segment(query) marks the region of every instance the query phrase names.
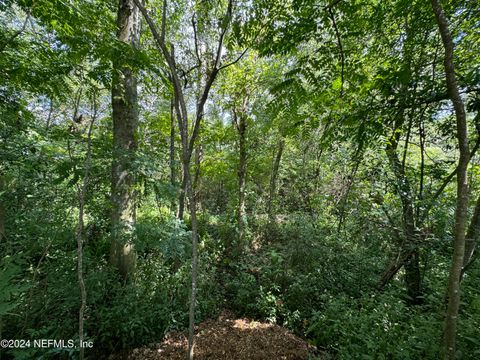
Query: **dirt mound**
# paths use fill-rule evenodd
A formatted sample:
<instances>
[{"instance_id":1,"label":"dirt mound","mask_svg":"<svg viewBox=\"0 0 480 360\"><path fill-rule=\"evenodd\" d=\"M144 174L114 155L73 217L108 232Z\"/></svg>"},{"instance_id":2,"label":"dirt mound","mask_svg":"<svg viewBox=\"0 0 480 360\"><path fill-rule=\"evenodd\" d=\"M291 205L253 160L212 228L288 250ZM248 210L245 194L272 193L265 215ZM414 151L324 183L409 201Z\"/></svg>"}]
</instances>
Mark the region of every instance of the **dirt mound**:
<instances>
[{"instance_id":1,"label":"dirt mound","mask_svg":"<svg viewBox=\"0 0 480 360\"><path fill-rule=\"evenodd\" d=\"M229 315L224 315L215 321L211 320L201 323L196 330L194 354L196 360L271 360L275 359L292 360L303 360L315 358L320 359L328 359L327 354L322 354L303 340L281 327L273 324L259 322L246 319L232 319ZM146 347L133 350L128 356L128 360L146 360L151 359L174 360L185 360L187 356L188 342L184 333L173 333L166 337L163 342Z\"/></svg>"}]
</instances>

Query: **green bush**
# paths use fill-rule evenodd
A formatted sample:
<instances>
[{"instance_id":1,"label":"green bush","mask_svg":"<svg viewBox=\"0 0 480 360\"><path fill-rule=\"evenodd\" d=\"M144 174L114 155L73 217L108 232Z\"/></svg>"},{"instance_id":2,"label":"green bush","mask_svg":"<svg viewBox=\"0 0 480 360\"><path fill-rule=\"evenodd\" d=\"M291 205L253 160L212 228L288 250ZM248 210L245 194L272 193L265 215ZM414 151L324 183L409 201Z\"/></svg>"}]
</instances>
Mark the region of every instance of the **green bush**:
<instances>
[{"instance_id":1,"label":"green bush","mask_svg":"<svg viewBox=\"0 0 480 360\"><path fill-rule=\"evenodd\" d=\"M324 347L337 354L337 359L438 359L442 324L442 318L435 313L423 311L421 307L416 308L407 306L403 301L398 299L398 294L386 293L377 295L366 295L357 299L339 295L326 297L325 310L315 313L311 320L307 333L313 340L316 345Z\"/></svg>"}]
</instances>

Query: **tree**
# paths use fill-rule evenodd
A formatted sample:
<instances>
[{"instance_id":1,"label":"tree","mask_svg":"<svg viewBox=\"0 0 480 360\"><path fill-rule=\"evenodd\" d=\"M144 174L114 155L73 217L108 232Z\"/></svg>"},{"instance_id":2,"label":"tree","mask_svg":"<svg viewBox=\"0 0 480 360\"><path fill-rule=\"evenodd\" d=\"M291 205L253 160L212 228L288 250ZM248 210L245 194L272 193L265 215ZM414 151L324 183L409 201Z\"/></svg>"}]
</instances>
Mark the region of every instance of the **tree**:
<instances>
[{"instance_id":1,"label":"tree","mask_svg":"<svg viewBox=\"0 0 480 360\"><path fill-rule=\"evenodd\" d=\"M258 94L255 93L262 91L259 87L259 73L258 69L262 69L263 65L259 60L256 64L257 55L248 55L241 63L231 67L224 75L222 92L227 103L226 106L231 113L232 123L237 135L237 149L238 155L237 178L237 209L236 209L238 233L237 244L232 248L228 250L238 256L243 252L245 245L245 232L247 224L246 213L246 191L248 152L248 138L247 134L251 123L252 111L253 105Z\"/></svg>"},{"instance_id":2,"label":"tree","mask_svg":"<svg viewBox=\"0 0 480 360\"><path fill-rule=\"evenodd\" d=\"M247 146L246 142L247 120L246 105L247 107L248 97L245 97L241 106L240 109L236 108L233 109L233 113L234 125L238 133L239 139L239 156L238 179L238 207L237 211L238 239L238 246L240 250L243 246L245 233L246 220L245 197L245 191L247 171Z\"/></svg>"},{"instance_id":3,"label":"tree","mask_svg":"<svg viewBox=\"0 0 480 360\"><path fill-rule=\"evenodd\" d=\"M79 343L83 345L84 339L84 321L87 299L87 295L84 276L84 251L83 249L86 237L85 224L85 204L90 178L90 174L92 158L92 137L93 129L97 116L97 105L96 90L93 90L93 94L92 105L93 109L92 113L92 117L88 126L86 143L87 141L86 157L84 165L84 169L82 182L77 184L76 188L78 200L78 220L75 232L75 236L77 241L77 275L80 292L80 305L78 322L79 324ZM83 346L80 346L79 355L80 360L84 359L85 350ZM71 152L70 154L72 162L74 161Z\"/></svg>"},{"instance_id":4,"label":"tree","mask_svg":"<svg viewBox=\"0 0 480 360\"><path fill-rule=\"evenodd\" d=\"M223 63L222 56L225 38L230 26L233 14L233 0L229 1L218 27L218 39L213 49L209 49L212 45L204 41L203 52L199 42L195 10L192 15L192 32L194 36L194 48L189 52L195 56L193 69L199 69L200 73L199 78L204 80L199 89L199 94L195 102L195 113L192 123L193 128L190 135L190 122L184 86L182 84L182 71L178 66L174 45L167 43L166 34L167 1L163 0L160 28L159 33L153 20L139 0L133 0L140 10L150 29L159 52L167 63L169 76L173 90L174 107L178 122L182 149L182 165L183 175L179 213L182 214L182 194L186 194L189 200L192 235L192 281L189 316L189 358L193 360L193 351L196 295L197 287L198 255L198 235L196 209L196 198L194 193L190 165L195 145L200 129L201 123L205 115L205 108L212 86L221 70L239 61L245 52L241 53L237 58L229 63ZM206 38L210 29L206 28L204 38ZM213 50L213 57L209 54L208 50ZM183 71L183 76L191 70ZM204 11L208 9L199 8Z\"/></svg>"},{"instance_id":5,"label":"tree","mask_svg":"<svg viewBox=\"0 0 480 360\"><path fill-rule=\"evenodd\" d=\"M447 290L448 302L444 335L444 359L449 359L451 360L456 358L456 340L457 322L460 303L460 279L464 261L465 251L465 243L468 203L468 183L467 172L470 156L466 116L464 104L460 95L455 73L454 56L454 46L447 19L439 0L432 0L431 3L445 50L444 63L446 78L446 84L449 97L453 104L456 120L456 133L459 149L459 157L457 171L457 193L455 217L454 243L452 263L451 265Z\"/></svg>"},{"instance_id":6,"label":"tree","mask_svg":"<svg viewBox=\"0 0 480 360\"><path fill-rule=\"evenodd\" d=\"M112 207L112 241L110 259L112 265L116 267L124 279L133 276L136 258L133 241L136 209L135 178L133 167L137 145L136 135L138 123L137 79L134 71L128 60L139 45L140 31L140 14L133 0L119 0L117 14L117 37L120 42L127 44L121 50L119 56L114 59L112 82L112 105L113 139L112 180L112 193L111 197Z\"/></svg>"}]
</instances>

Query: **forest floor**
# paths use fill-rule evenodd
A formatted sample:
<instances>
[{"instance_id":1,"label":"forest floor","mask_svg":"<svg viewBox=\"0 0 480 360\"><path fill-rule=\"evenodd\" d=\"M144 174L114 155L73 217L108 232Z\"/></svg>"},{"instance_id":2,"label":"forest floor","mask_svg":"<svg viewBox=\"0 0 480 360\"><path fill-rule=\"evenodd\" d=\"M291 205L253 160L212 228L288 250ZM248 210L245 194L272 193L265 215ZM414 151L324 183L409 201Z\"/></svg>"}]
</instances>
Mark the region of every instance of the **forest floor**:
<instances>
[{"instance_id":1,"label":"forest floor","mask_svg":"<svg viewBox=\"0 0 480 360\"><path fill-rule=\"evenodd\" d=\"M278 325L244 319L235 319L229 314L224 314L216 320L208 320L200 324L196 329L194 353L197 360L252 360L267 360L280 359L284 360L331 359L328 353L320 351L300 338ZM183 333L171 333L162 342L141 348L135 349L126 356L111 356L110 360L124 359L133 360L148 360L152 359L171 360L184 360L187 354L188 344L187 336Z\"/></svg>"}]
</instances>

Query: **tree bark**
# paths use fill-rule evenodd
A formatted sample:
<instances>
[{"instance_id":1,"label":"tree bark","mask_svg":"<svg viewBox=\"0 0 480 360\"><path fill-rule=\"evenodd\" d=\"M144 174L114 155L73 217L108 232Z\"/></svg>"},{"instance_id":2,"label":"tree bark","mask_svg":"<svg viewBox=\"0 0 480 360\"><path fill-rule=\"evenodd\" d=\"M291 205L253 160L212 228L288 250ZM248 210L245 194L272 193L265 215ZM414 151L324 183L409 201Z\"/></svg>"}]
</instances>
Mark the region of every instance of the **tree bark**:
<instances>
[{"instance_id":1,"label":"tree bark","mask_svg":"<svg viewBox=\"0 0 480 360\"><path fill-rule=\"evenodd\" d=\"M123 56L118 56L113 63L112 91L113 149L112 176L112 194L111 198L112 208L111 220L112 224L112 239L110 259L112 265L117 268L123 279L129 278L134 273L136 257L133 241L136 210L134 185L135 181L134 171L132 167L137 146L136 135L138 125L137 80L133 71ZM119 0L117 18L117 37L119 41L127 43L134 49L139 46L140 24L139 11L132 0Z\"/></svg>"},{"instance_id":2,"label":"tree bark","mask_svg":"<svg viewBox=\"0 0 480 360\"><path fill-rule=\"evenodd\" d=\"M173 98L171 102L170 113L170 145L169 154L170 176L170 182L172 187L176 189L177 183L177 170L175 158L175 120L174 109ZM176 210L175 209L175 200L172 200L171 207L172 211Z\"/></svg>"},{"instance_id":3,"label":"tree bark","mask_svg":"<svg viewBox=\"0 0 480 360\"><path fill-rule=\"evenodd\" d=\"M398 130L403 122L402 113L395 125L393 134L386 148L386 153L389 160L390 166L396 178L396 186L402 205L402 212L404 243L400 245L401 249L400 263L395 264L387 271L382 279L381 284L385 285L403 265L405 270L405 283L409 300L413 304L417 304L421 303L421 282L420 263L417 244L418 238L415 221L412 190L404 169L397 153L397 148L400 134ZM387 274L390 277L386 278Z\"/></svg>"},{"instance_id":4,"label":"tree bark","mask_svg":"<svg viewBox=\"0 0 480 360\"><path fill-rule=\"evenodd\" d=\"M273 163L271 176L270 178L269 195L267 211L270 224L274 222L274 215L275 217L273 206L274 200L276 193L277 181L278 173L283 152L285 144L285 140L282 136L278 143L278 147L275 158Z\"/></svg>"},{"instance_id":5,"label":"tree bark","mask_svg":"<svg viewBox=\"0 0 480 360\"><path fill-rule=\"evenodd\" d=\"M179 204L178 208L177 217L179 220L183 220L184 216L185 206L186 195L187 179L184 172L182 172L182 181L179 194ZM185 166L183 163L182 168L182 170Z\"/></svg>"},{"instance_id":6,"label":"tree bark","mask_svg":"<svg viewBox=\"0 0 480 360\"><path fill-rule=\"evenodd\" d=\"M239 157L238 180L238 207L237 212L238 236L238 247L237 252L240 253L244 245L244 239L246 222L245 199L245 188L246 184L247 162L246 135L247 123L246 114L242 112L238 115L234 110L234 118L239 137Z\"/></svg>"},{"instance_id":7,"label":"tree bark","mask_svg":"<svg viewBox=\"0 0 480 360\"><path fill-rule=\"evenodd\" d=\"M194 335L195 313L197 285L198 263L198 233L196 213L196 201L191 180L191 176L188 166L184 169L187 181L186 186L191 209L190 214L191 218L192 238L192 267L191 290L190 297L189 320L189 346L188 355L190 360L193 360L194 352Z\"/></svg>"},{"instance_id":8,"label":"tree bark","mask_svg":"<svg viewBox=\"0 0 480 360\"><path fill-rule=\"evenodd\" d=\"M201 164L203 153L203 148L201 143L199 142L196 147L195 150L195 170L193 183L193 187L194 195L196 199L196 202L197 210L201 211L202 207L200 194L201 172Z\"/></svg>"},{"instance_id":9,"label":"tree bark","mask_svg":"<svg viewBox=\"0 0 480 360\"><path fill-rule=\"evenodd\" d=\"M459 157L457 175L457 196L455 216L454 242L453 257L449 275L448 288L447 292L448 302L443 343L444 359L453 360L455 356L457 321L460 304L460 278L464 262L465 246L465 234L467 218L468 202L468 183L467 170L470 158L465 107L460 95L455 74L454 59L454 46L447 19L439 0L431 0L432 7L441 36L445 52L444 65L446 77L446 82L448 94L453 104L456 118L456 133L459 149Z\"/></svg>"},{"instance_id":10,"label":"tree bark","mask_svg":"<svg viewBox=\"0 0 480 360\"><path fill-rule=\"evenodd\" d=\"M82 345L84 337L84 315L86 307L87 294L84 280L83 265L83 246L85 235L84 212L85 214L85 198L89 181L92 151L92 132L94 123L96 119L97 113L96 98L94 98L94 113L89 127L87 139L87 153L86 157L84 175L82 184L77 186L77 192L79 204L79 209L78 222L76 231L77 249L77 275L80 292L79 326L79 341ZM80 344L79 357L80 360L84 360L84 347Z\"/></svg>"}]
</instances>

